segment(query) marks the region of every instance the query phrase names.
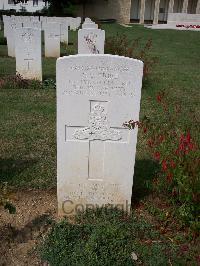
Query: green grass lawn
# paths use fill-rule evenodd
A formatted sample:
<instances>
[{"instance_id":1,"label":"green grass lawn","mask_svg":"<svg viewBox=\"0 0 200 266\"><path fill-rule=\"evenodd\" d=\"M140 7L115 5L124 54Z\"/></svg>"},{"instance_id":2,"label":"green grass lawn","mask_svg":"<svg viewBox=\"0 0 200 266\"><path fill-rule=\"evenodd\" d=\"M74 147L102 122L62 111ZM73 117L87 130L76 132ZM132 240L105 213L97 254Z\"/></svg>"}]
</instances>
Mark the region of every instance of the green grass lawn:
<instances>
[{"instance_id":1,"label":"green grass lawn","mask_svg":"<svg viewBox=\"0 0 200 266\"><path fill-rule=\"evenodd\" d=\"M85 253L93 261L93 265L106 265L102 256L102 264L96 264L97 254L93 249L96 242L101 246L114 247L107 250L102 248L101 252L107 257L109 252L114 252L123 245L128 248L124 251L119 250L119 256L110 256L110 265L131 265L130 258L126 260L126 252L136 251L140 256L145 265L196 265L198 248L195 241L191 242L191 234L184 231L183 227L173 220L173 215L169 219L168 212L173 213L172 206L159 205L163 195L158 195L155 201L151 201L151 197L146 200L147 192L145 188L146 181L153 179L157 165L150 158L145 148L141 132L139 132L134 180L134 202L140 203L137 207L137 217L148 220L147 224L140 221L133 226L133 220L122 228L116 221L105 217L105 221L95 221L97 226L90 227L87 216L82 223L81 230L85 231L81 244L74 240L74 247L68 247L65 241L70 241L80 233L80 224L74 226L58 224L47 243L42 258L54 261L55 257L62 243L66 244L60 259L64 261L69 248L70 252L74 252L74 257L69 257L73 266L76 261L82 261ZM0 111L1 115L0 146L0 182L6 182L14 188L47 188L56 187L56 93L54 89L28 89L0 89ZM200 52L199 48L200 38L200 32L167 30L151 30L139 25L126 28L116 24L106 24L101 26L106 32L106 36L110 37L118 33L126 35L130 42L134 39L140 38L143 46L150 37L153 43L151 55L157 57L158 61L152 68L152 73L144 80L142 92L141 109L141 117L146 114L156 119L162 124L162 113L150 104L149 97L155 97L158 91L165 89L170 99L183 105L181 123L191 126L190 114L194 112L199 119L200 79ZM7 56L6 45L0 45L0 78L15 74L15 60ZM43 79L55 79L55 59L43 59ZM69 32L70 44L67 48L62 45L61 52L62 56L77 53L77 32ZM118 242L113 241L121 231L126 236ZM120 253L126 264L115 264L115 259L120 257ZM184 251L185 242L189 245L189 251ZM4 34L0 31L0 44ZM87 258L82 265L89 265ZM68 232L67 240L62 237ZM150 245L149 239L155 239ZM166 226L171 227L166 233ZM153 223L154 229L149 228ZM84 248L84 255L80 252ZM53 264L57 266L66 264ZM125 233L129 231L129 237ZM103 238L104 232L107 237ZM53 249L48 249L49 245Z\"/></svg>"},{"instance_id":2,"label":"green grass lawn","mask_svg":"<svg viewBox=\"0 0 200 266\"><path fill-rule=\"evenodd\" d=\"M23 90L12 90L0 89L1 113L0 149L1 159L0 163L1 167L0 181L6 181L15 186L51 187L56 185L56 99L54 90L29 89ZM153 66L153 71L143 85L141 108L141 117L144 113L152 115L152 111L148 101L148 96L155 96L156 92L161 89L166 89L172 99L176 100L184 104L185 114L190 109L199 113L198 104L200 97L200 53L199 49L200 37L200 32L165 30L152 30L136 25L130 28L126 28L116 24L108 24L101 27L105 29L107 38L117 33L127 35L130 41L137 38L141 38L141 43L145 43L150 37L153 41L153 47L151 51L151 55L158 57L158 63ZM142 139L139 138L137 149L137 156L135 180L141 183L143 178L148 178L151 172L152 164L148 161L148 157L143 151ZM15 59L7 57L7 49L5 45L0 45L0 77L13 74L15 73ZM47 59L43 58L43 78L47 79L51 78L55 79L55 59ZM70 45L66 48L62 46L61 51L62 55L74 54L77 50L77 32L70 32L69 37ZM1 39L4 32L0 32ZM182 118L186 119L187 115Z\"/></svg>"}]
</instances>

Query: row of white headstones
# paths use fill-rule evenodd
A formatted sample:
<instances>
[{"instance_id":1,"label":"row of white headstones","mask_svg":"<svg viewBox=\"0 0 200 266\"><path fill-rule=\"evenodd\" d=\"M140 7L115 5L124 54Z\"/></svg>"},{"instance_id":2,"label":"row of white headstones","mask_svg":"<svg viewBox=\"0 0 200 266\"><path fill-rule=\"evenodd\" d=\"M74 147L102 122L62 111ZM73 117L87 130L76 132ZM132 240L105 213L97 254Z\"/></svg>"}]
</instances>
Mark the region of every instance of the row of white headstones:
<instances>
[{"instance_id":1,"label":"row of white headstones","mask_svg":"<svg viewBox=\"0 0 200 266\"><path fill-rule=\"evenodd\" d=\"M16 57L16 72L26 79L35 79L42 80L42 55L41 32L44 31L45 53L45 57L53 57L57 58L60 57L60 43L63 42L68 45L68 30L77 30L81 24L81 18L57 17L40 17L7 16L3 16L4 28L4 35L7 39L8 55L12 57ZM105 32L97 28L99 27L87 17L78 33L78 53L83 54L92 53L97 54L104 53Z\"/></svg>"},{"instance_id":2,"label":"row of white headstones","mask_svg":"<svg viewBox=\"0 0 200 266\"><path fill-rule=\"evenodd\" d=\"M57 179L58 215L73 215L88 208L93 208L105 206L116 207L130 212L137 139L138 128L130 130L122 125L128 120L139 121L139 116L143 71L143 62L135 59L114 55L109 55L103 54L103 51L96 40L97 26L87 19L79 32L80 36L82 31L87 30L82 39L86 41L86 48L87 53L61 57L57 59L56 67L57 107ZM30 47L41 51L41 47L37 48L39 35L33 35L31 29L28 29L32 35L27 34L27 30L25 30L25 35L19 45L21 45L21 54L27 46L26 42L35 43ZM105 37L105 33L102 33L101 41ZM16 49L16 56L18 52Z\"/></svg>"}]
</instances>

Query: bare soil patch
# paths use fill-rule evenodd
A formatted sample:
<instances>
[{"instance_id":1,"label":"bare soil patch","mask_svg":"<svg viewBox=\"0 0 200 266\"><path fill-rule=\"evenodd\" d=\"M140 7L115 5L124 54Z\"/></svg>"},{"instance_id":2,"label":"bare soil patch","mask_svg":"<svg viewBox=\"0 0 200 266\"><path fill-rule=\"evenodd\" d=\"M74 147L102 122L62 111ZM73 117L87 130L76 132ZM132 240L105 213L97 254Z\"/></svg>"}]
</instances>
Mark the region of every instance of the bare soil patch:
<instances>
[{"instance_id":1,"label":"bare soil patch","mask_svg":"<svg viewBox=\"0 0 200 266\"><path fill-rule=\"evenodd\" d=\"M57 203L56 198L56 190L53 189L49 190L31 190L20 190L13 192L13 198L12 202L16 208L16 214L10 214L2 208L0 208L0 266L17 266L32 265L30 266L39 265L46 265L46 263L42 262L38 256L36 248L52 225L52 221L56 218Z\"/></svg>"}]
</instances>

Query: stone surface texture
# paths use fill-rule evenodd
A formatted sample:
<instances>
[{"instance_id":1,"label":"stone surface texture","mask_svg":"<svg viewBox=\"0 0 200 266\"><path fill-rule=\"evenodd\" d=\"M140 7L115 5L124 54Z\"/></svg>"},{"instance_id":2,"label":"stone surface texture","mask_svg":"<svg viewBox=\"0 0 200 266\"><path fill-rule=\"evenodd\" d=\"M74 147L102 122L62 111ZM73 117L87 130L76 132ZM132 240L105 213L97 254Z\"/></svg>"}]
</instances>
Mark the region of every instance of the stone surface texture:
<instances>
[{"instance_id":1,"label":"stone surface texture","mask_svg":"<svg viewBox=\"0 0 200 266\"><path fill-rule=\"evenodd\" d=\"M45 45L45 57L53 57L57 58L60 57L60 45L61 31L60 24L58 23L53 22L49 23L46 23L44 26Z\"/></svg>"},{"instance_id":2,"label":"stone surface texture","mask_svg":"<svg viewBox=\"0 0 200 266\"><path fill-rule=\"evenodd\" d=\"M16 62L16 72L26 79L31 79L42 80L42 65L41 44L41 31L37 29L29 28L20 28L22 29L17 29L15 32L16 48L15 46Z\"/></svg>"},{"instance_id":3,"label":"stone surface texture","mask_svg":"<svg viewBox=\"0 0 200 266\"><path fill-rule=\"evenodd\" d=\"M104 54L105 36L105 32L104 30L96 29L80 29L78 32L78 53L81 54Z\"/></svg>"},{"instance_id":4,"label":"stone surface texture","mask_svg":"<svg viewBox=\"0 0 200 266\"><path fill-rule=\"evenodd\" d=\"M89 207L93 208L100 207L111 204L114 207L120 207L129 212L131 200L138 129L130 130L124 127L123 123L132 119L135 121L139 121L139 116L143 69L143 64L141 61L119 56L109 55L75 55L73 56L58 58L57 63L57 171L57 179L58 211L59 215L74 215L80 210L82 211Z\"/></svg>"}]
</instances>

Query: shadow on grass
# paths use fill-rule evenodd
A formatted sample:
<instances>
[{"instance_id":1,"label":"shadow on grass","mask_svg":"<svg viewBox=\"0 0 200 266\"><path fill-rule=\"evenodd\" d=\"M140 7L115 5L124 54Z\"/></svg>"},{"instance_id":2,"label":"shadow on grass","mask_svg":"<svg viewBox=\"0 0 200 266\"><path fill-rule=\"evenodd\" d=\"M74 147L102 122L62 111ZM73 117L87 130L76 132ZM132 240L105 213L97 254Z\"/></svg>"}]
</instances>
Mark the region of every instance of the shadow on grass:
<instances>
[{"instance_id":1,"label":"shadow on grass","mask_svg":"<svg viewBox=\"0 0 200 266\"><path fill-rule=\"evenodd\" d=\"M10 224L5 225L1 227L0 226L0 231L2 238L2 243L4 240L4 245L6 241L7 242L24 243L34 238L35 233L40 234L42 230L43 231L45 232L48 228L48 226L52 224L53 222L50 214L41 214L43 215L39 216L36 217L25 225L25 226L19 229L15 227L14 227Z\"/></svg>"},{"instance_id":2,"label":"shadow on grass","mask_svg":"<svg viewBox=\"0 0 200 266\"><path fill-rule=\"evenodd\" d=\"M151 160L136 160L135 167L134 179L132 193L132 205L137 205L138 202L149 194L151 193L151 187L152 181L155 176L155 174L158 169L158 164Z\"/></svg>"},{"instance_id":3,"label":"shadow on grass","mask_svg":"<svg viewBox=\"0 0 200 266\"><path fill-rule=\"evenodd\" d=\"M37 163L37 160L22 160L4 159L0 159L0 182L9 182L13 180L14 178L26 169L32 166L36 163Z\"/></svg>"}]
</instances>

